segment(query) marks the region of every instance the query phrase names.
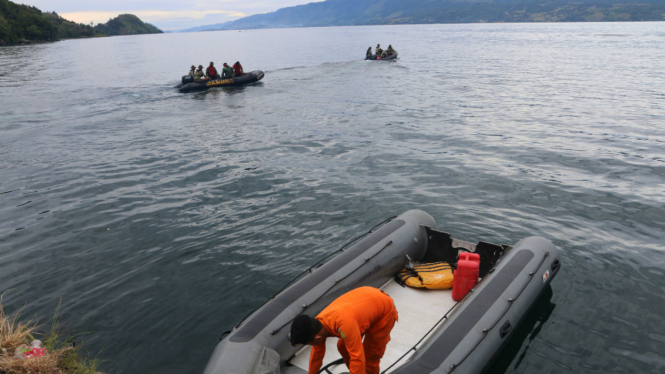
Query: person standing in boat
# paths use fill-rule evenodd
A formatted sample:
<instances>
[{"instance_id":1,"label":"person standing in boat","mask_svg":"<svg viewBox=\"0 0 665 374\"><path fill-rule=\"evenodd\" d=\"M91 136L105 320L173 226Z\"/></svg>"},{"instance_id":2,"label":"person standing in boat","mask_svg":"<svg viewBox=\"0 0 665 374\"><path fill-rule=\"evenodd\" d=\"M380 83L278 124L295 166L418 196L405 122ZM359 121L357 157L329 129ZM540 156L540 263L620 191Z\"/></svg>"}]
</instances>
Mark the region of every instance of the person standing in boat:
<instances>
[{"instance_id":1,"label":"person standing in boat","mask_svg":"<svg viewBox=\"0 0 665 374\"><path fill-rule=\"evenodd\" d=\"M234 70L226 63L223 64L222 74L222 78L225 79L232 78Z\"/></svg>"},{"instance_id":2,"label":"person standing in boat","mask_svg":"<svg viewBox=\"0 0 665 374\"><path fill-rule=\"evenodd\" d=\"M213 62L210 62L210 64L208 68L206 70L206 76L210 79L219 79L219 74L218 74Z\"/></svg>"},{"instance_id":3,"label":"person standing in boat","mask_svg":"<svg viewBox=\"0 0 665 374\"><path fill-rule=\"evenodd\" d=\"M303 314L296 317L292 323L289 339L293 346L305 344L312 345L310 357L308 374L317 374L322 365L326 349L326 338L331 337L339 338L337 345L338 350L352 374L379 374L379 364L390 338L390 334L399 316L392 299L381 290L371 287L359 287L339 297L314 318Z\"/></svg>"},{"instance_id":4,"label":"person standing in boat","mask_svg":"<svg viewBox=\"0 0 665 374\"><path fill-rule=\"evenodd\" d=\"M236 61L236 62L233 66L234 71L234 75L232 76L237 77L242 76L244 75L244 71L242 65L238 62L240 61Z\"/></svg>"}]
</instances>

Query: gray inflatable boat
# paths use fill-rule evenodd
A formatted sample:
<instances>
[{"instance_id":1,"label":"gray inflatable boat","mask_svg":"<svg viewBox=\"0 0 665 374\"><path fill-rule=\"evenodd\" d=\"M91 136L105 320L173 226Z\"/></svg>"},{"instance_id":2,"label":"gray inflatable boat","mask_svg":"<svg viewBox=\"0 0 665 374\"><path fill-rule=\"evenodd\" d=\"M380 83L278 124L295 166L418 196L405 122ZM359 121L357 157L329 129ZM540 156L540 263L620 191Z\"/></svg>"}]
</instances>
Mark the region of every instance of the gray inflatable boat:
<instances>
[{"instance_id":1,"label":"gray inflatable boat","mask_svg":"<svg viewBox=\"0 0 665 374\"><path fill-rule=\"evenodd\" d=\"M480 242L475 244L453 239L450 234L437 230L433 218L423 211L410 210L381 224L341 249L337 255L322 265L317 263L281 291L223 335L203 374L307 374L310 346L293 348L287 338L292 320L301 313L315 316L340 295L361 286L379 287L392 297L399 314L399 321L391 332L391 340L381 361L382 373L416 374L427 373L480 373L487 369L502 347L507 343L538 297L547 287L560 268L559 253L550 241L540 237L529 237L512 246ZM395 275L412 260L425 263L443 261L455 264L461 252L474 252L480 255L480 282L458 302L453 301L451 290L429 290L404 287L395 281ZM348 372L336 349L336 339L328 340L324 368L330 373Z\"/></svg>"}]
</instances>

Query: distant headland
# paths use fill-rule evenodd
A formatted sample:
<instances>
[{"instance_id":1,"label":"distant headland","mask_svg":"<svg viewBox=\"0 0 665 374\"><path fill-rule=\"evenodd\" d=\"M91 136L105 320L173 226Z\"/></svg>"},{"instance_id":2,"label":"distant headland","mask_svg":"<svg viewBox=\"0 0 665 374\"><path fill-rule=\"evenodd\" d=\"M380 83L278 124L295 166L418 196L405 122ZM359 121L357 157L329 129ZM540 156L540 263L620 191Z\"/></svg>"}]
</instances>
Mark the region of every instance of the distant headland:
<instances>
[{"instance_id":1,"label":"distant headland","mask_svg":"<svg viewBox=\"0 0 665 374\"><path fill-rule=\"evenodd\" d=\"M54 12L43 12L36 7L18 4L8 0L0 0L0 46L56 41L65 39L99 37L121 35L142 34L163 33L160 29L150 24L145 23L135 16L130 14L122 14L106 23L94 26L77 23L65 19Z\"/></svg>"},{"instance_id":2,"label":"distant headland","mask_svg":"<svg viewBox=\"0 0 665 374\"><path fill-rule=\"evenodd\" d=\"M526 22L582 22L643 21L665 21L665 3L661 0L413 0L409 1L397 0L328 0L299 6L283 8L271 13L259 14L224 23L193 28L181 31L236 30L267 28L310 27L364 25L421 24L452 23L503 23Z\"/></svg>"}]
</instances>

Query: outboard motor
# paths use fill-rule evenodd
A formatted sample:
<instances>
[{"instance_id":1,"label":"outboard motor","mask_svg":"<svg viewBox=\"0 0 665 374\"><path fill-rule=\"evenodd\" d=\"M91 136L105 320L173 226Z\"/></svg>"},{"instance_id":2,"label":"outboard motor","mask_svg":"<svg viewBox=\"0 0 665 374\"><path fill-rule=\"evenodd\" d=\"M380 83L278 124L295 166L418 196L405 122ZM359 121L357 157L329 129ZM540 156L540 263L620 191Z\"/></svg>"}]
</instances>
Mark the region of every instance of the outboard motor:
<instances>
[{"instance_id":1,"label":"outboard motor","mask_svg":"<svg viewBox=\"0 0 665 374\"><path fill-rule=\"evenodd\" d=\"M193 83L194 81L194 77L190 75L187 75L182 77L182 83L185 84Z\"/></svg>"}]
</instances>

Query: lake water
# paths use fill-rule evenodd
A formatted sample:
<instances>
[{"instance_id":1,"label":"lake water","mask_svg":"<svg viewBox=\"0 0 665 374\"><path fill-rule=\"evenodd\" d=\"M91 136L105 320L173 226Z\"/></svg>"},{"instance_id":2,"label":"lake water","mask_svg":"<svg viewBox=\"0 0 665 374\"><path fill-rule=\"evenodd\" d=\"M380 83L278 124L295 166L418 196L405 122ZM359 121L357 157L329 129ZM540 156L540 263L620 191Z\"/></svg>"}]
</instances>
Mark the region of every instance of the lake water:
<instances>
[{"instance_id":1,"label":"lake water","mask_svg":"<svg viewBox=\"0 0 665 374\"><path fill-rule=\"evenodd\" d=\"M644 23L496 24L387 26L235 31L117 37L0 48L0 291L11 289L1 300L9 313L25 306L24 315L48 324L59 302L65 331L85 332L84 347L105 362L101 369L109 373L201 373L221 334L307 266L388 217L416 207L434 216L439 228L462 240L512 244L529 235L549 237L561 251L562 269L548 294L493 368L494 373L665 373L665 22ZM246 71L265 70L265 78L256 85L182 95L172 88L193 64L232 63L240 59ZM367 46L392 44L400 55L396 63L362 61Z\"/></svg>"}]
</instances>

